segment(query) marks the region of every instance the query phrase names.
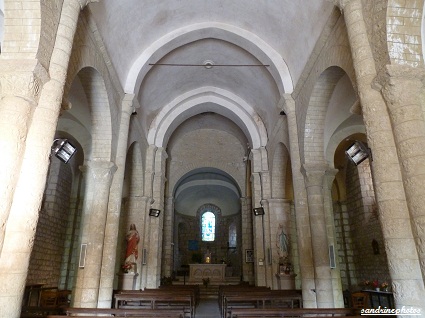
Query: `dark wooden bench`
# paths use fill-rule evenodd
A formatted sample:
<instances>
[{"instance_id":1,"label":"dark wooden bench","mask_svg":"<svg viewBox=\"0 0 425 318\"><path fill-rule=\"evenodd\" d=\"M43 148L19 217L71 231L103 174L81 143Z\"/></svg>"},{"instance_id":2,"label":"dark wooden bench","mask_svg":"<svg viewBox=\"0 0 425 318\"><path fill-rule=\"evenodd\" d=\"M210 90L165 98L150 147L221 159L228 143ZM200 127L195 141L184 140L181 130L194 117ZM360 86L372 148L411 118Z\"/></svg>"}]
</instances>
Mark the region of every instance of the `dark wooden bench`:
<instances>
[{"instance_id":1,"label":"dark wooden bench","mask_svg":"<svg viewBox=\"0 0 425 318\"><path fill-rule=\"evenodd\" d=\"M114 296L115 300L115 308L119 309L138 308L161 309L177 309L182 310L190 316L188 317L193 317L195 312L195 306L193 296L190 292L185 294L181 293L177 294L166 291L151 290L149 291L139 291L119 293Z\"/></svg>"},{"instance_id":2,"label":"dark wooden bench","mask_svg":"<svg viewBox=\"0 0 425 318\"><path fill-rule=\"evenodd\" d=\"M346 318L351 317L356 317L360 316L360 312L353 308L261 308L263 309L255 308L236 308L231 310L230 318L246 318L273 317L338 317L342 317Z\"/></svg>"},{"instance_id":3,"label":"dark wooden bench","mask_svg":"<svg viewBox=\"0 0 425 318\"><path fill-rule=\"evenodd\" d=\"M131 317L135 318L152 317L180 318L186 317L184 311L175 309L127 309L105 308L67 308L65 311L66 316L90 317L92 317L96 315L122 317ZM55 318L64 317L63 315L48 315L47 318Z\"/></svg>"},{"instance_id":4,"label":"dark wooden bench","mask_svg":"<svg viewBox=\"0 0 425 318\"><path fill-rule=\"evenodd\" d=\"M221 314L223 318L227 317L231 310L235 308L287 308L302 307L302 295L301 291L293 290L271 290L267 291L256 291L234 294L224 295Z\"/></svg>"},{"instance_id":5,"label":"dark wooden bench","mask_svg":"<svg viewBox=\"0 0 425 318\"><path fill-rule=\"evenodd\" d=\"M261 286L258 287L253 285L220 285L219 288L218 299L219 305L219 309L222 314L224 313L224 309L223 307L225 300L225 296L238 295L253 292L270 291L271 289L269 287Z\"/></svg>"},{"instance_id":6,"label":"dark wooden bench","mask_svg":"<svg viewBox=\"0 0 425 318\"><path fill-rule=\"evenodd\" d=\"M25 306L21 308L21 313L20 317L23 318L41 317L45 317L48 315L62 315L66 312L64 312L64 308L60 307L50 307L30 306Z\"/></svg>"}]
</instances>

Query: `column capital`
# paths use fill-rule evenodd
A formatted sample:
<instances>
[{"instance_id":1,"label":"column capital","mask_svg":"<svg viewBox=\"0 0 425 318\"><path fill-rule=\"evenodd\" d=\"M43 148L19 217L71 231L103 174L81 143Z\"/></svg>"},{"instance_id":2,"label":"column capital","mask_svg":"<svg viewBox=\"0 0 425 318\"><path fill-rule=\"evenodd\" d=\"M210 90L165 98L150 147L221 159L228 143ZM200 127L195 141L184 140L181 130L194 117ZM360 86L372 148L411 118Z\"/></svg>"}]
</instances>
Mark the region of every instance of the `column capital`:
<instances>
[{"instance_id":1,"label":"column capital","mask_svg":"<svg viewBox=\"0 0 425 318\"><path fill-rule=\"evenodd\" d=\"M43 85L50 79L47 70L36 60L22 60L0 60L0 81L2 89L1 91L3 96L7 95L10 96L17 96L36 101L38 101Z\"/></svg>"},{"instance_id":2,"label":"column capital","mask_svg":"<svg viewBox=\"0 0 425 318\"><path fill-rule=\"evenodd\" d=\"M287 113L294 112L295 110L295 101L292 95L288 93L282 95L280 100L278 104L279 108L283 110Z\"/></svg>"},{"instance_id":3,"label":"column capital","mask_svg":"<svg viewBox=\"0 0 425 318\"><path fill-rule=\"evenodd\" d=\"M80 170L84 173L90 172L93 179L100 182L105 181L109 181L111 180L113 175L117 169L117 167L114 162L104 161L89 161L86 165L80 166Z\"/></svg>"},{"instance_id":4,"label":"column capital","mask_svg":"<svg viewBox=\"0 0 425 318\"><path fill-rule=\"evenodd\" d=\"M340 8L342 10L344 10L347 5L351 2L357 1L355 0L326 0L331 3L332 3L336 6Z\"/></svg>"},{"instance_id":5,"label":"column capital","mask_svg":"<svg viewBox=\"0 0 425 318\"><path fill-rule=\"evenodd\" d=\"M95 2L99 2L99 0L77 0L81 8L82 11L89 3Z\"/></svg>"},{"instance_id":6,"label":"column capital","mask_svg":"<svg viewBox=\"0 0 425 318\"><path fill-rule=\"evenodd\" d=\"M414 99L418 99L424 86L425 78L425 69L421 68L415 68L408 65L387 65L382 71L378 73L374 80L372 85L374 89L381 92L386 100L391 104L396 103L403 98Z\"/></svg>"},{"instance_id":7,"label":"column capital","mask_svg":"<svg viewBox=\"0 0 425 318\"><path fill-rule=\"evenodd\" d=\"M323 162L324 163L307 163L302 165L301 170L301 171L305 178L306 184L307 187L314 186L322 186L323 184L323 179L329 167L327 163Z\"/></svg>"},{"instance_id":8,"label":"column capital","mask_svg":"<svg viewBox=\"0 0 425 318\"><path fill-rule=\"evenodd\" d=\"M122 100L122 112L126 113L129 115L134 114L136 110L136 108L134 104L135 96L135 94L125 94Z\"/></svg>"}]
</instances>

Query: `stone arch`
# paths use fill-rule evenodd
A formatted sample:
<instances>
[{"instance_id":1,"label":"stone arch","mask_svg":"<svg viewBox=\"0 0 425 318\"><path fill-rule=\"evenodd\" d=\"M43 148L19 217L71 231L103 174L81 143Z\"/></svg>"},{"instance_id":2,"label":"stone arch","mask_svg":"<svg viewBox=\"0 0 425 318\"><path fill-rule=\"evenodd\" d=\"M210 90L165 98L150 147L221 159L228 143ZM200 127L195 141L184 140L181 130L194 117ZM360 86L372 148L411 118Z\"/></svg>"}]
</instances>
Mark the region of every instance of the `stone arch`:
<instances>
[{"instance_id":1,"label":"stone arch","mask_svg":"<svg viewBox=\"0 0 425 318\"><path fill-rule=\"evenodd\" d=\"M307 112L304 130L304 147L305 163L311 163L324 161L324 126L326 115L328 105L333 92L336 85L345 73L342 69L336 66L332 66L322 72L314 86L310 99Z\"/></svg>"},{"instance_id":2,"label":"stone arch","mask_svg":"<svg viewBox=\"0 0 425 318\"><path fill-rule=\"evenodd\" d=\"M168 191L169 191L168 196L172 197L177 184L183 177L192 171L199 169L208 168L215 168L222 171L226 173L233 179L240 189L240 193L245 193L245 183L243 179L237 176L240 176L240 171L236 167L223 164L219 162L204 162L198 165L194 164L187 165L178 170L174 171L173 175L170 177Z\"/></svg>"},{"instance_id":3,"label":"stone arch","mask_svg":"<svg viewBox=\"0 0 425 318\"><path fill-rule=\"evenodd\" d=\"M242 130L250 140L253 148L258 148L267 144L267 135L265 127L260 117L254 110L252 106L234 94L225 90L214 87L202 87L183 94L161 109L161 110L152 122L151 126L148 133L148 142L158 147L163 147L174 129L187 118L203 112L207 110L215 112L234 121ZM206 103L211 103L214 105L209 104L207 109L202 105Z\"/></svg>"},{"instance_id":4,"label":"stone arch","mask_svg":"<svg viewBox=\"0 0 425 318\"><path fill-rule=\"evenodd\" d=\"M81 69L77 76L78 76L82 84L89 106L91 118L91 126L89 129L92 139L91 149L89 149L85 160L101 160L110 161L112 152L112 134L111 115L107 91L103 79L100 74L96 69L89 67Z\"/></svg>"},{"instance_id":5,"label":"stone arch","mask_svg":"<svg viewBox=\"0 0 425 318\"><path fill-rule=\"evenodd\" d=\"M298 86L303 90L303 94L297 99L297 104L306 105L310 103L312 94L316 84L324 71L332 67L337 67L341 69L346 73L352 84L354 89L357 88L355 71L353 65L350 47L348 45L337 45L330 48L327 51L309 74L310 74L308 81L303 85ZM298 134L300 139L300 145L304 144L304 137L305 139L304 131L308 108L309 107L301 107L301 111L297 115L297 119L299 122ZM300 151L301 161L305 161L305 147L300 147ZM295 95L299 94L298 90Z\"/></svg>"},{"instance_id":6,"label":"stone arch","mask_svg":"<svg viewBox=\"0 0 425 318\"><path fill-rule=\"evenodd\" d=\"M290 75L288 67L282 56L258 36L246 30L227 24L215 22L208 22L189 25L169 33L150 45L135 61L131 67L124 85L125 92L137 95L141 83L150 68L149 63L153 63L159 60L169 52L183 45L206 37L219 39L233 43L239 46L254 55L258 60L264 64L270 65L270 71L278 86L280 93L291 93L293 89L292 79Z\"/></svg>"},{"instance_id":7,"label":"stone arch","mask_svg":"<svg viewBox=\"0 0 425 318\"><path fill-rule=\"evenodd\" d=\"M285 187L287 179L287 166L289 162L289 156L287 148L285 147L283 143L279 143L276 147L273 156L272 154L271 185L272 183L271 192L272 198L285 198L286 191Z\"/></svg>"},{"instance_id":8,"label":"stone arch","mask_svg":"<svg viewBox=\"0 0 425 318\"><path fill-rule=\"evenodd\" d=\"M409 65L415 67L424 63L424 56L423 45L425 42L425 22L423 21L424 11L424 1L416 1L402 2L403 6L398 0L388 0L386 23L388 53L392 64L400 64Z\"/></svg>"}]
</instances>

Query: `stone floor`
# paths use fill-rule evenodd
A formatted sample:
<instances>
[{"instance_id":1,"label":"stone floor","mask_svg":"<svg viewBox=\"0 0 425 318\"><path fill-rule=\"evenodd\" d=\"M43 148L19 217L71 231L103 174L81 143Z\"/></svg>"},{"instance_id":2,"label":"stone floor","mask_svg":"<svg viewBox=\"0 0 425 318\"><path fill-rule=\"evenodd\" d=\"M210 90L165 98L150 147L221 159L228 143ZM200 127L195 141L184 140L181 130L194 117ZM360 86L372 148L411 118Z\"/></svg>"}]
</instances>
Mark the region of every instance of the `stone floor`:
<instances>
[{"instance_id":1,"label":"stone floor","mask_svg":"<svg viewBox=\"0 0 425 318\"><path fill-rule=\"evenodd\" d=\"M217 299L201 299L199 305L197 306L195 314L195 318L218 318L220 317L220 313Z\"/></svg>"}]
</instances>

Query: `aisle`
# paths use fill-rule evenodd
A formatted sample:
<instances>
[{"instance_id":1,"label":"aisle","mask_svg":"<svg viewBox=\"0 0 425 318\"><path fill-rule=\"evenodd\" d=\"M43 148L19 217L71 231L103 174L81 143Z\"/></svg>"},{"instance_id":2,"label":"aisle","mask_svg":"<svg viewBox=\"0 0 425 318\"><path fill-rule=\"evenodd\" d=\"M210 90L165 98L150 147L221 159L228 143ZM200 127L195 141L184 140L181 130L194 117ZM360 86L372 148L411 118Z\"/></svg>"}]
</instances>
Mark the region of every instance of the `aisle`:
<instances>
[{"instance_id":1,"label":"aisle","mask_svg":"<svg viewBox=\"0 0 425 318\"><path fill-rule=\"evenodd\" d=\"M199 305L197 306L195 314L195 318L218 318L220 317L220 313L217 299L201 299Z\"/></svg>"}]
</instances>

